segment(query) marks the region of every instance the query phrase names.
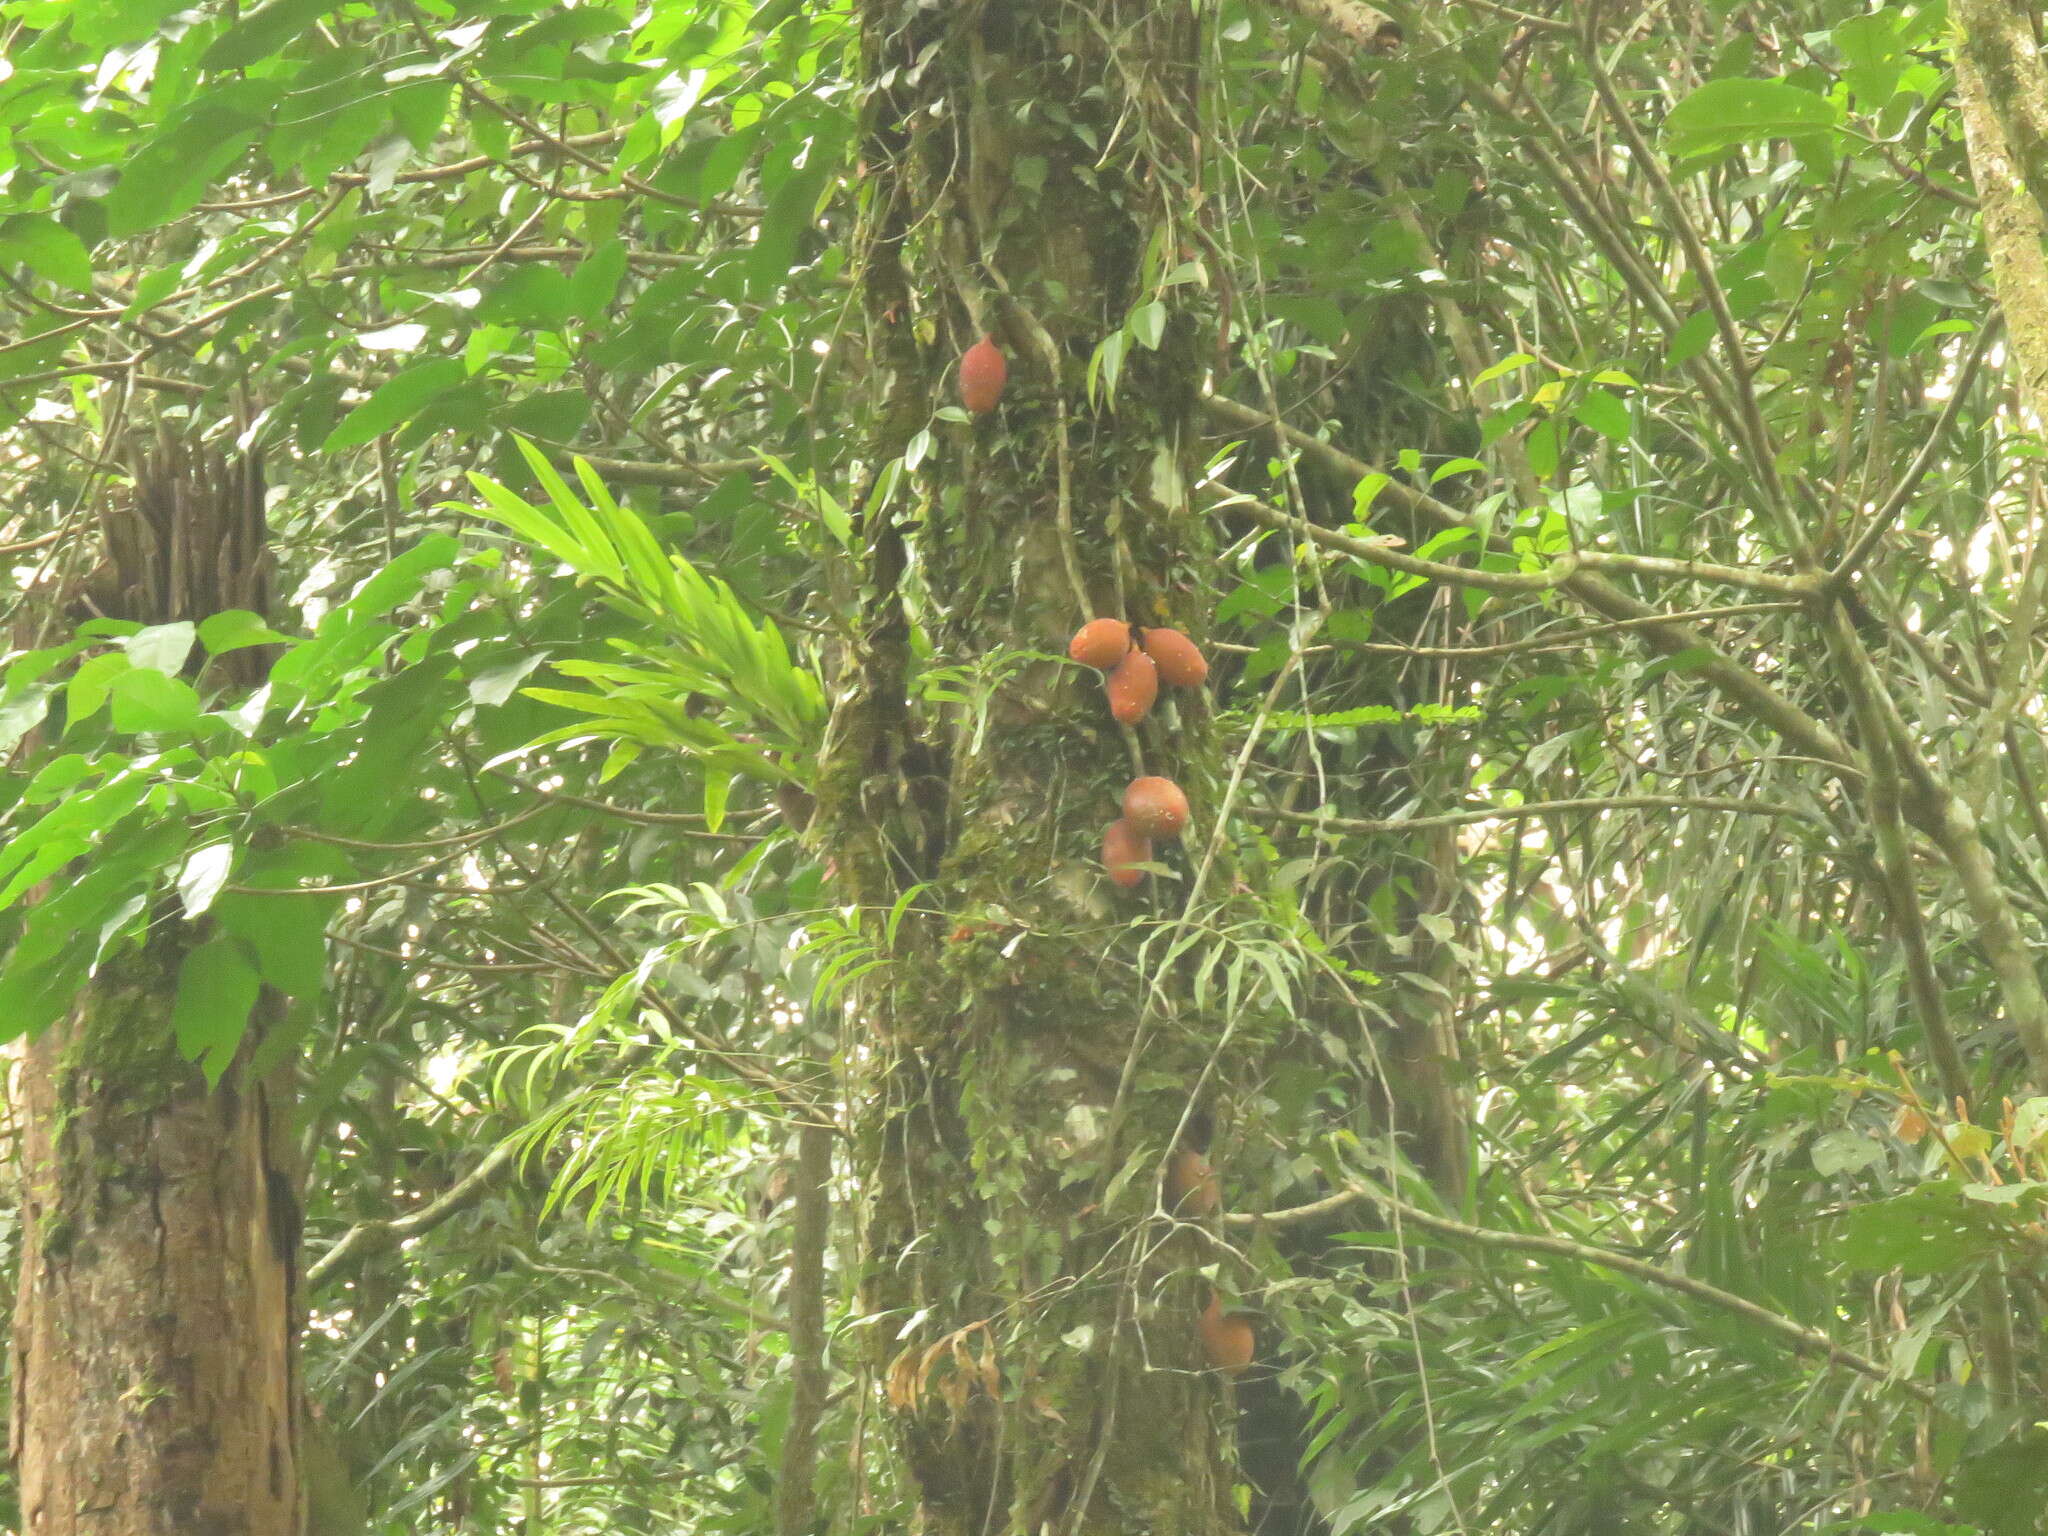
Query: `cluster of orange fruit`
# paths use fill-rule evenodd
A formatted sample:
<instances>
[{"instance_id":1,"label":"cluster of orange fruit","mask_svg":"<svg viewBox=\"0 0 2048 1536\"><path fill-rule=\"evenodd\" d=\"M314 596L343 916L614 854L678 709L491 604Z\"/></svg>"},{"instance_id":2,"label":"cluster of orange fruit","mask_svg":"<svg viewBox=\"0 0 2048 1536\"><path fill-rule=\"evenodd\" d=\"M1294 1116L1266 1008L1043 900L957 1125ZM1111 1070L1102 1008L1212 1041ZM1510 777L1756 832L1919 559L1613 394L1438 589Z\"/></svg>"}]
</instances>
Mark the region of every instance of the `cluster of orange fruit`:
<instances>
[{"instance_id":1,"label":"cluster of orange fruit","mask_svg":"<svg viewBox=\"0 0 2048 1536\"><path fill-rule=\"evenodd\" d=\"M1182 632L1169 628L1138 629L1122 619L1097 618L1083 625L1069 643L1070 658L1105 673L1105 688L1112 715L1119 723L1132 727L1144 719L1155 704L1161 685L1198 689L1206 679L1209 667L1199 648ZM1178 837L1188 821L1189 807L1184 793L1171 779L1147 775L1133 779L1124 792L1121 817L1104 829L1101 858L1113 883L1132 890L1144 881L1143 865L1151 860L1154 839ZM1007 379L1007 362L992 336L985 335L960 357L957 384L963 406L974 415L987 415L999 404Z\"/></svg>"},{"instance_id":2,"label":"cluster of orange fruit","mask_svg":"<svg viewBox=\"0 0 2048 1536\"><path fill-rule=\"evenodd\" d=\"M1198 648L1181 631L1165 628L1139 629L1119 619L1100 618L1083 625L1070 642L1069 657L1106 674L1106 691L1113 716L1122 724L1135 725L1150 712L1162 681L1172 686L1195 688L1206 679L1208 667ZM1103 834L1103 862L1115 884L1127 889L1138 887L1144 876L1141 866L1152 858L1153 839L1178 837L1188 821L1189 807L1185 794L1171 779L1146 774L1132 780L1124 792L1121 818L1110 823Z\"/></svg>"},{"instance_id":3,"label":"cluster of orange fruit","mask_svg":"<svg viewBox=\"0 0 2048 1536\"><path fill-rule=\"evenodd\" d=\"M1148 716L1162 685L1195 689L1205 682L1209 667L1199 648L1185 635L1171 628L1140 629L1121 619L1099 618L1084 624L1069 643L1070 658L1105 673L1105 689L1113 718L1129 727ZM1169 777L1146 775L1133 779L1124 791L1121 815L1103 833L1103 862L1112 881L1126 890L1140 885L1153 852L1153 839L1178 837L1189 819L1189 805L1184 792ZM1197 1331L1208 1365L1233 1377L1244 1371L1254 1358L1254 1333L1250 1320L1240 1313L1224 1314L1214 1292L1197 1320ZM1165 1183L1167 1207L1175 1213L1200 1219L1215 1215L1223 1202L1220 1182L1201 1152L1182 1147L1169 1159ZM962 403L972 414L986 415L998 405L1007 379L1007 362L991 336L985 336L961 357L958 382Z\"/></svg>"}]
</instances>

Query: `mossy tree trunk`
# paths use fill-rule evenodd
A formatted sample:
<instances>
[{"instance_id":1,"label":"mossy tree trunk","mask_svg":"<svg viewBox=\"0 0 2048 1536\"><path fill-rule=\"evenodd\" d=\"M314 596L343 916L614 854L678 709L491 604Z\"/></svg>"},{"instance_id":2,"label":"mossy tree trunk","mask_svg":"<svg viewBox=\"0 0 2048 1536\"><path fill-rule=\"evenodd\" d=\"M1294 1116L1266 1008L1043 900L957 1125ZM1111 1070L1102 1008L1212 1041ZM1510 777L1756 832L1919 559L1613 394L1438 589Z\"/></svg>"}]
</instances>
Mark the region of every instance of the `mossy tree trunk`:
<instances>
[{"instance_id":1,"label":"mossy tree trunk","mask_svg":"<svg viewBox=\"0 0 2048 1536\"><path fill-rule=\"evenodd\" d=\"M18 1475L23 1536L297 1536L304 1524L296 1432L296 1184L290 1170L289 1069L258 1071L263 1018L249 1019L243 1045L215 1086L175 1047L171 1016L183 957L204 932L173 908L157 913L142 944L110 954L63 1018L28 1045L17 1072L24 1239L14 1324L11 1447ZM202 618L226 608L263 609L267 584L261 476L253 468L164 448L137 470L137 493L107 517L105 562L65 607L153 623ZM260 654L246 651L225 659L247 684L261 671Z\"/></svg>"},{"instance_id":2,"label":"mossy tree trunk","mask_svg":"<svg viewBox=\"0 0 2048 1536\"><path fill-rule=\"evenodd\" d=\"M820 830L846 896L865 913L883 964L862 980L854 1010L868 1036L853 1130L865 1208L865 1301L895 1428L930 1536L1003 1531L1223 1533L1237 1530L1228 1388L1203 1362L1195 1324L1213 1280L1241 1281L1212 1235L1161 1213L1157 1172L1168 1151L1245 1117L1240 1068L1272 1013L1203 1001L1188 977L1213 956L1220 999L1233 956L1215 954L1219 930L1256 912L1224 844L1208 859L1226 777L1205 697L1173 690L1131 734L1113 723L1098 674L1024 654L1061 651L1082 620L1105 615L1205 634L1211 543L1191 499L1203 348L1191 267L1201 251L1199 28L1193 8L1144 0L1035 0L935 8L901 0L863 6L865 208L858 255L876 389L870 461L879 477L900 456L910 470L857 530L867 623L849 666L820 777ZM1184 842L1158 851L1171 870L1124 894L1102 875L1100 840L1138 766L1181 783L1195 808ZM986 332L1008 356L1009 384L994 414L946 421L958 358ZM1089 362L1122 332L1116 377Z\"/></svg>"},{"instance_id":3,"label":"mossy tree trunk","mask_svg":"<svg viewBox=\"0 0 2048 1536\"><path fill-rule=\"evenodd\" d=\"M14 1448L25 1536L290 1536L301 1528L295 1450L292 1184L281 1174L275 1091L238 1063L215 1089L170 1046L165 1009L175 990L176 944L165 943L98 980L68 1018L30 1044L21 1066L25 1235L15 1333Z\"/></svg>"}]
</instances>

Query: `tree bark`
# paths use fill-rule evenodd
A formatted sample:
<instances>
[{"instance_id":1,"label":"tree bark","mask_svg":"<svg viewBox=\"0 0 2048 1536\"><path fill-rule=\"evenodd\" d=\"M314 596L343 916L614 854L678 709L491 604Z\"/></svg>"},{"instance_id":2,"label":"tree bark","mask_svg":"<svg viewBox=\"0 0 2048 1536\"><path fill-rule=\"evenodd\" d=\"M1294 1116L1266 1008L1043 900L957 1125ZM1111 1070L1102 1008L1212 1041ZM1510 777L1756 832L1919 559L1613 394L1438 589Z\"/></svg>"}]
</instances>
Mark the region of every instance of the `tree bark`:
<instances>
[{"instance_id":1,"label":"tree bark","mask_svg":"<svg viewBox=\"0 0 2048 1536\"><path fill-rule=\"evenodd\" d=\"M1971 131L1971 164L1982 196L1989 171L2003 184L2014 185L2035 202L2036 218L2048 218L2048 69L2034 34L2033 7L2008 0L1958 0L1953 16L1960 40L1956 53L1960 87L1965 73L1974 77L1964 88L1995 116L2002 143L1987 162L1982 131Z\"/></svg>"},{"instance_id":2,"label":"tree bark","mask_svg":"<svg viewBox=\"0 0 2048 1536\"><path fill-rule=\"evenodd\" d=\"M23 1536L288 1536L301 1528L295 1445L293 1264L297 1239L293 1184L285 1172L281 1096L251 1072L247 1049L215 1088L173 1049L163 1015L175 988L177 944L166 938L97 982L66 1019L29 1044L19 1071L25 1230L15 1325L12 1447L20 1482Z\"/></svg>"},{"instance_id":3,"label":"tree bark","mask_svg":"<svg viewBox=\"0 0 2048 1536\"><path fill-rule=\"evenodd\" d=\"M803 1125L799 1132L786 1296L792 1370L791 1401L783 1443L776 1503L776 1536L803 1536L814 1527L816 1512L814 1481L819 1428L830 1385L826 1362L825 1255L830 1236L832 1154L835 1138L831 1124L820 1121Z\"/></svg>"},{"instance_id":4,"label":"tree bark","mask_svg":"<svg viewBox=\"0 0 2048 1536\"><path fill-rule=\"evenodd\" d=\"M111 951L63 1018L27 1045L18 1071L24 1240L14 1322L11 1448L18 1474L24 1536L295 1536L305 1523L297 1454L296 1271L299 1226L290 1131L289 1068L259 1072L257 1056L276 998L266 993L217 1085L177 1051L170 1021L181 961L200 928L169 909L158 914L140 944ZM81 591L81 608L148 624L200 618L231 607L264 612L268 586L261 475L252 464L229 465L164 444L136 469L136 492L103 518L106 557ZM263 656L246 650L223 658L223 671L244 684L261 675Z\"/></svg>"},{"instance_id":5,"label":"tree bark","mask_svg":"<svg viewBox=\"0 0 2048 1536\"><path fill-rule=\"evenodd\" d=\"M1201 286L1164 278L1199 255L1199 32L1192 8L1143 0L1037 0L943 8L870 0L862 6L867 207L857 250L877 397L867 461L879 471L929 428L931 455L858 532L866 619L820 768L819 826L842 889L870 927L881 967L863 980L852 1012L870 1036L855 1104L854 1167L865 1198L863 1299L896 1433L929 1536L1026 1531L1088 1536L1140 1531L1236 1532L1228 1387L1201 1359L1197 1329L1220 1250L1161 1212L1157 1174L1169 1150L1248 1114L1241 1050L1276 1021L1269 1001L1197 1008L1184 972L1211 950L1163 963L1183 906L1224 927L1255 909L1233 870L1205 858L1226 781L1204 695L1175 689L1132 734L1111 720L1099 674L1023 655L1060 652L1082 621L1106 616L1205 635L1207 527L1191 505L1200 349L1190 312ZM1195 806L1185 838L1154 853L1172 871L1123 894L1103 876L1100 839L1138 772L1173 777ZM965 422L932 419L953 401L957 359L987 333L1008 358L1008 382L997 410ZM954 703L911 696L912 605L935 665L967 669ZM1097 349L1122 333L1120 367Z\"/></svg>"},{"instance_id":6,"label":"tree bark","mask_svg":"<svg viewBox=\"0 0 2048 1536\"><path fill-rule=\"evenodd\" d=\"M2005 123L2028 117L2028 77L2017 70L1989 76L1978 64L1979 48L1959 49L1955 65L1958 100L1994 288L2006 322L2019 396L2024 407L2048 421L2048 350L2048 260L2043 257L2042 240L2048 226L2042 203L2029 195L2029 182L2014 156ZM2031 102L2034 113L2048 115L2048 93ZM2048 200L2048 169L2044 169L2037 195ZM1993 93L1998 86L2013 92L2003 103ZM1995 12L1996 6L1978 7Z\"/></svg>"}]
</instances>

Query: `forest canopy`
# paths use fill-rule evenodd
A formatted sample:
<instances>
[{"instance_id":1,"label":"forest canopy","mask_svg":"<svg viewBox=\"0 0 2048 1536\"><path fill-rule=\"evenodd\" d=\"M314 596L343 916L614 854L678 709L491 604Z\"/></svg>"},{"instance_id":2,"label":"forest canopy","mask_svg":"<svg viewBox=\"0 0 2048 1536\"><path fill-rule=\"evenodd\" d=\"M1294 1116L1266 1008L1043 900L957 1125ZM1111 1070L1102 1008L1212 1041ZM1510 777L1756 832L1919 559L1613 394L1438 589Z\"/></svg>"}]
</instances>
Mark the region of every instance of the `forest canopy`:
<instances>
[{"instance_id":1,"label":"forest canopy","mask_svg":"<svg viewBox=\"0 0 2048 1536\"><path fill-rule=\"evenodd\" d=\"M27 1536L697 1533L1000 1536L1890 1532L2033 1536L2048 1530L2047 556L2048 62L2025 0L1362 1L1358 0L0 0L0 1033L9 1047L10 1450L0 1527Z\"/></svg>"}]
</instances>

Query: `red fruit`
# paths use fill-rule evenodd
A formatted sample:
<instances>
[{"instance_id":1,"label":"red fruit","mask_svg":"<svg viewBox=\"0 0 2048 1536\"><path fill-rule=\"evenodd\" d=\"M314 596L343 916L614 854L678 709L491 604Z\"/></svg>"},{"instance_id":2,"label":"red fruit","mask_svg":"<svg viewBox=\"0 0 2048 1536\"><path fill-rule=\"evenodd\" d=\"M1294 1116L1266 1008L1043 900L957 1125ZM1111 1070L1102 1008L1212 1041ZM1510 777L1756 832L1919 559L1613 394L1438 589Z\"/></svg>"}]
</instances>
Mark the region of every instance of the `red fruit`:
<instances>
[{"instance_id":1,"label":"red fruit","mask_svg":"<svg viewBox=\"0 0 2048 1536\"><path fill-rule=\"evenodd\" d=\"M1151 860L1153 851L1150 841L1127 821L1120 819L1109 824L1104 833L1102 860L1112 881L1123 889L1134 889L1143 882L1145 872L1136 866Z\"/></svg>"},{"instance_id":2,"label":"red fruit","mask_svg":"<svg viewBox=\"0 0 2048 1536\"><path fill-rule=\"evenodd\" d=\"M1172 780L1157 776L1146 776L1135 779L1127 786L1122 803L1124 817L1146 837L1177 837L1187 823L1190 809L1185 795Z\"/></svg>"},{"instance_id":3,"label":"red fruit","mask_svg":"<svg viewBox=\"0 0 2048 1536\"><path fill-rule=\"evenodd\" d=\"M962 355L959 367L959 391L963 403L970 413L984 414L994 409L1002 395L1007 375L1006 360L991 338L986 336Z\"/></svg>"},{"instance_id":4,"label":"red fruit","mask_svg":"<svg viewBox=\"0 0 2048 1536\"><path fill-rule=\"evenodd\" d=\"M1181 632L1168 628L1143 630L1141 643L1144 650L1157 664L1161 680L1171 686L1188 688L1199 687L1207 677L1208 664L1197 647Z\"/></svg>"},{"instance_id":5,"label":"red fruit","mask_svg":"<svg viewBox=\"0 0 2048 1536\"><path fill-rule=\"evenodd\" d=\"M1198 1319L1197 1328L1206 1358L1211 1367L1236 1377L1250 1365L1254 1353L1254 1336L1251 1323L1241 1315L1226 1315L1221 1312L1219 1300L1213 1293L1207 1307Z\"/></svg>"},{"instance_id":6,"label":"red fruit","mask_svg":"<svg viewBox=\"0 0 2048 1536\"><path fill-rule=\"evenodd\" d=\"M1211 1167L1199 1152L1184 1148L1175 1152L1168 1163L1165 1181L1166 1206L1168 1210L1184 1216L1200 1219L1214 1214L1221 1208L1222 1196L1220 1182Z\"/></svg>"},{"instance_id":7,"label":"red fruit","mask_svg":"<svg viewBox=\"0 0 2048 1536\"><path fill-rule=\"evenodd\" d=\"M1158 695L1158 667L1143 650L1132 650L1116 665L1107 678L1106 689L1112 715L1122 724L1135 725L1148 714Z\"/></svg>"},{"instance_id":8,"label":"red fruit","mask_svg":"<svg viewBox=\"0 0 2048 1536\"><path fill-rule=\"evenodd\" d=\"M1077 631L1070 642L1069 655L1076 662L1105 671L1114 667L1132 650L1131 627L1122 620L1104 618L1091 621Z\"/></svg>"}]
</instances>

